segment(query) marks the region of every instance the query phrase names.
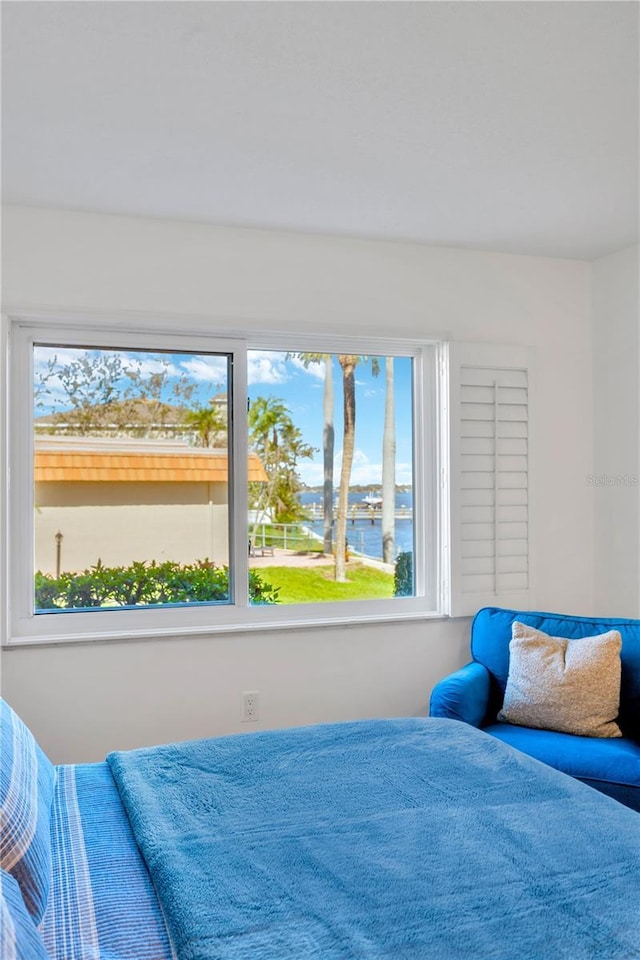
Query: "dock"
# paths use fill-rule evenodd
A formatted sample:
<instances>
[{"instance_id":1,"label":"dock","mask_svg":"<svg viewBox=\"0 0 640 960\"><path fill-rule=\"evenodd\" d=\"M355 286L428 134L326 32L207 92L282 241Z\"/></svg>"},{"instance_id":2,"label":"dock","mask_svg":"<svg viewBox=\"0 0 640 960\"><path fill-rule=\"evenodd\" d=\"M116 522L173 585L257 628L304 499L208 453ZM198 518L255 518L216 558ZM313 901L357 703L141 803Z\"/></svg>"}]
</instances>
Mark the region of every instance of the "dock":
<instances>
[{"instance_id":1,"label":"dock","mask_svg":"<svg viewBox=\"0 0 640 960\"><path fill-rule=\"evenodd\" d=\"M382 510L377 507L362 505L350 505L348 512L348 520L353 523L357 521L368 521L373 524L381 520ZM314 503L305 505L305 510L309 515L309 519L315 521L322 520L324 515L323 508L321 503ZM400 507L395 510L395 520L411 520L413 517L413 511L411 507ZM336 514L336 508L333 513L335 520Z\"/></svg>"}]
</instances>

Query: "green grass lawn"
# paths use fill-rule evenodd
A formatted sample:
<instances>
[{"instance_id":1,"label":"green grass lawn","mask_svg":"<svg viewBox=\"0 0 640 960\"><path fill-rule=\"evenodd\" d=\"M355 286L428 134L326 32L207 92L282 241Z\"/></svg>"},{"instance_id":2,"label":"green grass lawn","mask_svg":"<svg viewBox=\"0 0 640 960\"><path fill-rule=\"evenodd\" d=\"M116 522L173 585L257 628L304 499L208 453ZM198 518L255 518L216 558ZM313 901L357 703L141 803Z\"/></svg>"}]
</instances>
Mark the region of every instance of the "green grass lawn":
<instances>
[{"instance_id":1,"label":"green grass lawn","mask_svg":"<svg viewBox=\"0 0 640 960\"><path fill-rule=\"evenodd\" d=\"M283 604L347 600L356 600L393 597L394 577L390 574L352 561L347 564L347 583L338 583L333 579L334 573L333 564L322 564L318 561L318 566L299 568L280 566L261 567L259 573L262 580L280 589L279 602Z\"/></svg>"}]
</instances>

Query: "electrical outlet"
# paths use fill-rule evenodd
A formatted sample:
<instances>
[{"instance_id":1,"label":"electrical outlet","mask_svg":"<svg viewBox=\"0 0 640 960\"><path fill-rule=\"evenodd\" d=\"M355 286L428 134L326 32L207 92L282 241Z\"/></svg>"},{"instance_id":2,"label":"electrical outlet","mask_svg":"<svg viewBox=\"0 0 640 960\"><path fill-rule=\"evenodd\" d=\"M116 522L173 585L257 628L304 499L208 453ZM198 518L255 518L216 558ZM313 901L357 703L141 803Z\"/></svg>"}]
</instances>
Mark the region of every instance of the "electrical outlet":
<instances>
[{"instance_id":1,"label":"electrical outlet","mask_svg":"<svg viewBox=\"0 0 640 960\"><path fill-rule=\"evenodd\" d=\"M242 711L241 722L257 722L259 718L259 691L244 691L242 695Z\"/></svg>"}]
</instances>

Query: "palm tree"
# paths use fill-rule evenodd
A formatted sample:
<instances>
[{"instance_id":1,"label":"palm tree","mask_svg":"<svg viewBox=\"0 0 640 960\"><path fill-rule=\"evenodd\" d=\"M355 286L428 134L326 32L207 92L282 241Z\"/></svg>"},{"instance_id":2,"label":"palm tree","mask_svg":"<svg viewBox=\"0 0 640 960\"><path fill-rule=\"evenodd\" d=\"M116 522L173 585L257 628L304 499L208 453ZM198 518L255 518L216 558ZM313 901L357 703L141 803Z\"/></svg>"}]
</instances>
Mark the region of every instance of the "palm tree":
<instances>
[{"instance_id":1,"label":"palm tree","mask_svg":"<svg viewBox=\"0 0 640 960\"><path fill-rule=\"evenodd\" d=\"M330 555L332 550L333 530L333 497L334 475L334 445L335 435L333 415L334 409L334 400L332 366L332 355L324 355L325 371L323 397L323 510L324 526L323 535L324 545L323 550L326 555Z\"/></svg>"},{"instance_id":2,"label":"palm tree","mask_svg":"<svg viewBox=\"0 0 640 960\"><path fill-rule=\"evenodd\" d=\"M265 466L272 461L274 451L278 445L278 437L280 426L290 414L283 400L272 396L264 397L260 396L251 401L248 414L248 423L252 442L258 453L262 456Z\"/></svg>"},{"instance_id":3,"label":"palm tree","mask_svg":"<svg viewBox=\"0 0 640 960\"><path fill-rule=\"evenodd\" d=\"M184 423L193 429L196 435L196 444L203 447L209 447L214 445L217 434L227 430L226 417L215 406L211 405L206 407L197 407L184 412Z\"/></svg>"},{"instance_id":4,"label":"palm tree","mask_svg":"<svg viewBox=\"0 0 640 960\"><path fill-rule=\"evenodd\" d=\"M298 495L301 486L297 470L298 459L311 458L317 450L304 441L301 431L288 416L280 426L280 441L278 445L278 454L270 501L276 520L285 523L299 521L304 514Z\"/></svg>"},{"instance_id":5,"label":"palm tree","mask_svg":"<svg viewBox=\"0 0 640 960\"><path fill-rule=\"evenodd\" d=\"M343 450L336 522L335 555L335 581L346 582L346 555L347 541L346 534L349 490L355 443L356 405L355 382L355 368L359 362L367 360L366 356L350 355L338 355L338 360L342 369L343 375L344 422L343 429ZM377 376L379 372L378 357L371 357L373 375Z\"/></svg>"},{"instance_id":6,"label":"palm tree","mask_svg":"<svg viewBox=\"0 0 640 960\"><path fill-rule=\"evenodd\" d=\"M390 564L394 562L395 520L395 415L394 392L394 357L387 357L385 362L386 380L385 409L382 460L382 539L383 561Z\"/></svg>"},{"instance_id":7,"label":"palm tree","mask_svg":"<svg viewBox=\"0 0 640 960\"><path fill-rule=\"evenodd\" d=\"M301 431L294 424L286 404L280 399L271 396L257 398L251 403L248 416L251 444L262 460L268 479L267 483L259 485L260 491L253 497L256 513L256 524L262 521L269 509L273 520L286 518L286 522L299 518L301 511L297 496L299 482L296 470L298 459L312 457L315 449L304 442Z\"/></svg>"},{"instance_id":8,"label":"palm tree","mask_svg":"<svg viewBox=\"0 0 640 960\"><path fill-rule=\"evenodd\" d=\"M349 489L355 442L356 405L355 384L355 369L360 358L356 355L339 355L338 359L343 372L343 415L344 419L343 436L343 448L337 512L335 556L335 581L346 582L346 532Z\"/></svg>"},{"instance_id":9,"label":"palm tree","mask_svg":"<svg viewBox=\"0 0 640 960\"><path fill-rule=\"evenodd\" d=\"M264 519L270 503L275 472L275 462L277 458L278 438L278 429L282 421L288 414L288 409L282 400L271 397L257 397L250 405L248 415L248 423L252 445L261 458L269 480L266 485L261 485L255 506L256 518Z\"/></svg>"}]
</instances>

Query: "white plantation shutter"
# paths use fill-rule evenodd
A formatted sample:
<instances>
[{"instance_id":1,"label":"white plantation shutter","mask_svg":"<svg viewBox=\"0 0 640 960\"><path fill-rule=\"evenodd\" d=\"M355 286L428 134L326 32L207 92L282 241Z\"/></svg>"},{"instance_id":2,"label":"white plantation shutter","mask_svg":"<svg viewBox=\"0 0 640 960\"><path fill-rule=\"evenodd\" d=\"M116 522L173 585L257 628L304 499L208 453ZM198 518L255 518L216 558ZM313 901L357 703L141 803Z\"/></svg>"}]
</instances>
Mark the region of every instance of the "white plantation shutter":
<instances>
[{"instance_id":1,"label":"white plantation shutter","mask_svg":"<svg viewBox=\"0 0 640 960\"><path fill-rule=\"evenodd\" d=\"M530 604L530 357L527 348L455 343L449 346L450 486L451 616L472 616L481 606L492 605L526 609Z\"/></svg>"}]
</instances>

